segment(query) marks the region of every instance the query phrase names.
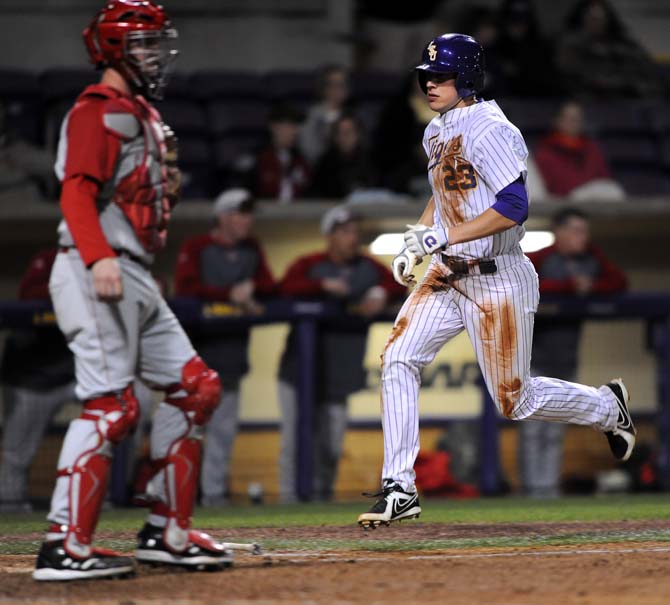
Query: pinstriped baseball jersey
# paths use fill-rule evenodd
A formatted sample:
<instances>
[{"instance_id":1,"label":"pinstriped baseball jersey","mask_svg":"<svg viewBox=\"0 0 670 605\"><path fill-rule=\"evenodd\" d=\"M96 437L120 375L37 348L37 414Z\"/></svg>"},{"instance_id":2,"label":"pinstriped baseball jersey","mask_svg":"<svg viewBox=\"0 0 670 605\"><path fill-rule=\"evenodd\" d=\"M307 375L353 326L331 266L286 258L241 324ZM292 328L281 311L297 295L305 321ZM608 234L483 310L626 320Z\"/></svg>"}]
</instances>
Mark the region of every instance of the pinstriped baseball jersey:
<instances>
[{"instance_id":1,"label":"pinstriped baseball jersey","mask_svg":"<svg viewBox=\"0 0 670 605\"><path fill-rule=\"evenodd\" d=\"M518 245L524 233L523 227L516 225L498 234L447 247L448 254L471 258L495 257L496 269L493 273L457 275L445 266L440 255L435 254L425 275L401 308L382 356L382 421L384 436L384 464L381 478L396 482L407 492L415 491L414 463L419 450L419 426L418 399L421 372L434 358L441 347L464 330L468 333L490 395L502 414L514 420L533 419L581 424L609 432L616 424L618 410L612 391L606 386L597 388L546 377L531 376L530 361L534 319L539 297L537 273ZM480 102L467 107L450 110L432 120L426 130L424 145L429 158L428 171L435 202L434 223L436 227L451 227L474 219L495 204L497 193L521 177L525 179L527 150L519 130L509 122L495 102Z\"/></svg>"},{"instance_id":2,"label":"pinstriped baseball jersey","mask_svg":"<svg viewBox=\"0 0 670 605\"><path fill-rule=\"evenodd\" d=\"M482 101L466 107L451 110L434 118L426 128L423 141L424 148L428 156L428 174L435 202L434 223L435 227L451 227L475 218L496 202L496 193L522 176L525 181L528 151L520 131L509 122L495 101ZM449 246L449 254L471 258L493 257L502 254L521 254L519 243L525 232L522 226L518 225L501 233L474 241Z\"/></svg>"}]
</instances>

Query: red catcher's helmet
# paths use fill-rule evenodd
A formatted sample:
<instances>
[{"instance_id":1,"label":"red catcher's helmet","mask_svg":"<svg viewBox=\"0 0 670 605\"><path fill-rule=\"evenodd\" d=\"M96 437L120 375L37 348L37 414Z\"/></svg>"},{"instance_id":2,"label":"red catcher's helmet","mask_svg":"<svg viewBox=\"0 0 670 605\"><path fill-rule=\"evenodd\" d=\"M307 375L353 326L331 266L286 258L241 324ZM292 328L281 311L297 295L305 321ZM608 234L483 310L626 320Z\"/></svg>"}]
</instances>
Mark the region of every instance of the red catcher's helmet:
<instances>
[{"instance_id":1,"label":"red catcher's helmet","mask_svg":"<svg viewBox=\"0 0 670 605\"><path fill-rule=\"evenodd\" d=\"M82 33L91 61L99 68L112 67L118 70L136 90L153 99L161 99L172 64L178 53L176 47L177 33L163 7L148 0L110 0Z\"/></svg>"}]
</instances>

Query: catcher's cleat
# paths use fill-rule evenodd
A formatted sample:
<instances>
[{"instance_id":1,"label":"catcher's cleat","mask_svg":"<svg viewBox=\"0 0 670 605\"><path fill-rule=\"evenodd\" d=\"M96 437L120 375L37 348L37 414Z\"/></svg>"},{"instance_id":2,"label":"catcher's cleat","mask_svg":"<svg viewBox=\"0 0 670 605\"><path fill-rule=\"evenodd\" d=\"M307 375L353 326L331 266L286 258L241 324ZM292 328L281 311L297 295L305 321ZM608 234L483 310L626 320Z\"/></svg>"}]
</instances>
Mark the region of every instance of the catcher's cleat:
<instances>
[{"instance_id":1,"label":"catcher's cleat","mask_svg":"<svg viewBox=\"0 0 670 605\"><path fill-rule=\"evenodd\" d=\"M381 492L369 496L379 498L368 512L359 515L357 523L365 529L374 529L380 525L388 525L392 522L410 519L418 518L421 512L418 496L416 492L412 493L406 492L397 483L390 481L385 481Z\"/></svg>"},{"instance_id":2,"label":"catcher's cleat","mask_svg":"<svg viewBox=\"0 0 670 605\"><path fill-rule=\"evenodd\" d=\"M206 533L195 530L189 531L189 545L181 552L175 552L168 547L163 538L163 528L146 523L138 535L138 544L135 554L136 559L142 563L175 565L199 571L216 571L231 566L233 561L233 553L222 544L215 541Z\"/></svg>"},{"instance_id":3,"label":"catcher's cleat","mask_svg":"<svg viewBox=\"0 0 670 605\"><path fill-rule=\"evenodd\" d=\"M132 558L106 549L93 548L91 556L83 559L76 558L67 553L63 545L63 540L43 542L38 555L33 577L36 581L65 581L104 578L129 577L135 574L136 565Z\"/></svg>"},{"instance_id":4,"label":"catcher's cleat","mask_svg":"<svg viewBox=\"0 0 670 605\"><path fill-rule=\"evenodd\" d=\"M628 409L629 394L621 378L616 378L606 385L614 394L618 404L619 412L616 428L611 431L605 432L611 451L617 459L624 461L628 460L632 452L635 445L637 432Z\"/></svg>"}]
</instances>

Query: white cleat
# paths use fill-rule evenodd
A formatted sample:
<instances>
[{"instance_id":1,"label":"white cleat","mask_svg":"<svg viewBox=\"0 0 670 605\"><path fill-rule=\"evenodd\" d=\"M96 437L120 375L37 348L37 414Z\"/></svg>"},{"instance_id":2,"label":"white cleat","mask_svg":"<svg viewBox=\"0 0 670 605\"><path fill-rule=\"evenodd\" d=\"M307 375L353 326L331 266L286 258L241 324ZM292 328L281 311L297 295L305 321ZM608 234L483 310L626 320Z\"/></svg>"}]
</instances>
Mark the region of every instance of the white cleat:
<instances>
[{"instance_id":1,"label":"white cleat","mask_svg":"<svg viewBox=\"0 0 670 605\"><path fill-rule=\"evenodd\" d=\"M618 404L619 414L616 427L611 431L605 432L611 450L614 456L621 461L625 461L629 459L635 445L637 432L628 409L629 395L627 390L621 378L616 378L606 385L614 394Z\"/></svg>"},{"instance_id":2,"label":"white cleat","mask_svg":"<svg viewBox=\"0 0 670 605\"><path fill-rule=\"evenodd\" d=\"M379 498L368 512L359 515L357 523L365 529L374 529L381 525L390 525L392 522L418 518L421 511L417 492L405 492L397 483L386 481L381 492L371 495Z\"/></svg>"}]
</instances>

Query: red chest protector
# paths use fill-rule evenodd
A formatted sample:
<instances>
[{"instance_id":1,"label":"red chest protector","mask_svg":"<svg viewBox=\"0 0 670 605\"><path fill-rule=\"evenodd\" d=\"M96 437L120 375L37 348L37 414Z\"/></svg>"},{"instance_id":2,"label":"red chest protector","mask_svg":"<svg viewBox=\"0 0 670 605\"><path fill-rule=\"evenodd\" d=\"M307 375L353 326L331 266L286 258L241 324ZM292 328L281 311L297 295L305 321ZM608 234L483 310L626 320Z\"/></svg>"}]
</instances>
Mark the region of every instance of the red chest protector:
<instances>
[{"instance_id":1,"label":"red chest protector","mask_svg":"<svg viewBox=\"0 0 670 605\"><path fill-rule=\"evenodd\" d=\"M120 140L120 147L113 179L114 187L111 199L121 209L133 228L144 249L151 254L165 247L167 232L167 223L170 217L171 204L166 194L167 170L165 159L167 150L163 124L160 115L144 98L138 96L133 98L125 97L112 98L105 102L102 118L106 132Z\"/></svg>"}]
</instances>

